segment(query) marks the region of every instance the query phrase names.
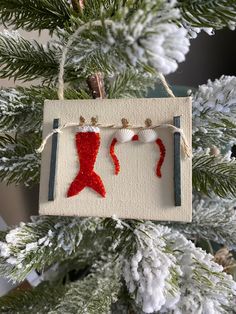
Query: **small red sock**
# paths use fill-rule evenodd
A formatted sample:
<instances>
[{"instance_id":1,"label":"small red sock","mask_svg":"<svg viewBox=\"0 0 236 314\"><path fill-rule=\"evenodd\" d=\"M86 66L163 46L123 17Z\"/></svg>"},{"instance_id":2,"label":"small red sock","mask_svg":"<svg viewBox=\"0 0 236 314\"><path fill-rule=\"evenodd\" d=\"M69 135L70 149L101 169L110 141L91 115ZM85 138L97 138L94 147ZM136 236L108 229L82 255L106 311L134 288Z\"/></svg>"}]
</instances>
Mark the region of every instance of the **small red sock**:
<instances>
[{"instance_id":1,"label":"small red sock","mask_svg":"<svg viewBox=\"0 0 236 314\"><path fill-rule=\"evenodd\" d=\"M111 143L110 148L110 155L113 161L115 169L115 175L119 175L118 174L120 171L120 164L118 159L115 153L115 146L117 143L118 142L116 138L114 138Z\"/></svg>"}]
</instances>

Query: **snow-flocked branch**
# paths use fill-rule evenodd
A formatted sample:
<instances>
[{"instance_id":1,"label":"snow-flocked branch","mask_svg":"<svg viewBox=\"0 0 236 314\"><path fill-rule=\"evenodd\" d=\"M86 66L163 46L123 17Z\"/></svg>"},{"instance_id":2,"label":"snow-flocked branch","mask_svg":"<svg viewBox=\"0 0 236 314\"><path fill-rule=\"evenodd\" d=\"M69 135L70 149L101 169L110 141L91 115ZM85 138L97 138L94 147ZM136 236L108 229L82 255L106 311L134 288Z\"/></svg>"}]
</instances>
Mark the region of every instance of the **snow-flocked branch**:
<instances>
[{"instance_id":1,"label":"snow-flocked branch","mask_svg":"<svg viewBox=\"0 0 236 314\"><path fill-rule=\"evenodd\" d=\"M236 213L235 208L236 204L235 200L222 199L215 196L211 198L203 197L198 194L194 194L193 203L193 215L192 222L183 224L179 223L173 224L173 228L181 232L187 237L191 239L196 239L200 238L216 242L217 243L225 245L232 250L236 250Z\"/></svg>"},{"instance_id":2,"label":"snow-flocked branch","mask_svg":"<svg viewBox=\"0 0 236 314\"><path fill-rule=\"evenodd\" d=\"M1 244L1 258L5 260L5 267L1 267L1 271L13 278L23 279L30 270L40 262L43 258L50 263L50 256L54 255L53 262L61 250L66 250L68 254L68 247L74 246L78 248L77 253L79 257L83 234L87 232L96 234L97 227L101 222L111 239L110 246L101 247L100 256L106 256L109 251L114 255L110 261L108 269L110 274L117 276L115 287L119 287L123 276L131 297L137 305L142 308L145 313L150 313L161 310L167 313L174 311L178 313L196 313L197 309L201 309L208 313L211 308L218 313L226 313L226 309L235 306L234 299L236 292L236 285L230 276L222 272L223 267L213 262L213 256L207 254L178 232L168 227L147 222L141 223L129 221L125 222L118 220L113 221L109 220L98 221L90 220L80 220L72 217L67 219L68 229L66 227L62 217L52 218L45 218L41 217L38 221L20 226L8 232ZM94 296L99 296L100 287L103 292L109 284L110 278L103 275L101 280L89 275L84 280L73 283L71 289L59 303L58 307L61 311L66 307L70 308L76 301L79 305L81 299L94 285ZM91 299L91 309L97 302L96 297ZM116 265L122 267L122 273L116 272ZM106 290L109 300L113 292L112 288L110 292ZM67 231L69 242L65 242L66 236ZM6 262L11 264L8 269ZM46 230L51 229L50 235ZM68 300L68 306L64 303ZM94 247L90 246L91 252ZM47 235L41 239L43 234ZM89 284L85 287L87 280ZM71 237L75 233L75 238ZM97 245L96 240L93 245ZM82 225L85 229L81 230Z\"/></svg>"},{"instance_id":3,"label":"snow-flocked branch","mask_svg":"<svg viewBox=\"0 0 236 314\"><path fill-rule=\"evenodd\" d=\"M159 311L166 313L180 313L184 314L191 313L227 313L235 304L236 285L232 278L222 272L222 267L213 262L213 256L206 254L202 249L194 247L194 244L179 233L163 226L157 225L156 226L149 222L145 222L137 227L134 232L136 240L137 251L126 260L124 268L124 275L129 292L133 295L135 301L142 309L144 313L151 313Z\"/></svg>"},{"instance_id":4,"label":"snow-flocked branch","mask_svg":"<svg viewBox=\"0 0 236 314\"><path fill-rule=\"evenodd\" d=\"M202 149L209 148L215 145L224 152L228 152L236 142L235 138L236 128L236 77L232 76L223 76L214 81L208 80L207 84L201 85L193 96L193 144L195 148Z\"/></svg>"}]
</instances>

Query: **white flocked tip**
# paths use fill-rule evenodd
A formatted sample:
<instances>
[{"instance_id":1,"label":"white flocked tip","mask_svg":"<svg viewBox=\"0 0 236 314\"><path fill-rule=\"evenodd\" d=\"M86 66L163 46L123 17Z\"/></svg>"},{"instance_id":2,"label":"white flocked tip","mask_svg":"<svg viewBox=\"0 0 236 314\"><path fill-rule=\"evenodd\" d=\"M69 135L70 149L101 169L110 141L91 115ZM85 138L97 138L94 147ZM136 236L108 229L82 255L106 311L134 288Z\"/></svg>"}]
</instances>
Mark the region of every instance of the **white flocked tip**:
<instances>
[{"instance_id":1,"label":"white flocked tip","mask_svg":"<svg viewBox=\"0 0 236 314\"><path fill-rule=\"evenodd\" d=\"M119 143L125 143L131 141L134 135L135 135L134 131L129 129L124 128L122 129L121 129L117 131L116 130L115 136L114 136Z\"/></svg>"},{"instance_id":2,"label":"white flocked tip","mask_svg":"<svg viewBox=\"0 0 236 314\"><path fill-rule=\"evenodd\" d=\"M139 131L138 135L139 141L144 143L155 142L157 140L158 136L157 132L153 129L146 129Z\"/></svg>"},{"instance_id":3,"label":"white flocked tip","mask_svg":"<svg viewBox=\"0 0 236 314\"><path fill-rule=\"evenodd\" d=\"M77 132L82 133L89 132L100 133L100 131L99 127L95 126L87 125L83 126L81 126L77 127Z\"/></svg>"}]
</instances>

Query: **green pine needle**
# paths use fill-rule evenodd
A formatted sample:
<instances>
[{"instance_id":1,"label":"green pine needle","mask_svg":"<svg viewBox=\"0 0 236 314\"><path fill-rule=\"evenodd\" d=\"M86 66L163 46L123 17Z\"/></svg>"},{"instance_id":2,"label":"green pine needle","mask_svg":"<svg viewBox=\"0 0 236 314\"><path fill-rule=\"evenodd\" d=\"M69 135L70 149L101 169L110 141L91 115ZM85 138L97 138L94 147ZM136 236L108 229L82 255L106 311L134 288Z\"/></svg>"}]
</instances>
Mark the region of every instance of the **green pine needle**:
<instances>
[{"instance_id":1,"label":"green pine needle","mask_svg":"<svg viewBox=\"0 0 236 314\"><path fill-rule=\"evenodd\" d=\"M17 88L0 89L0 131L9 133L16 132L20 133L33 132L40 131L42 126L43 110L44 102L47 98L47 100L58 100L57 88L52 88L44 86L31 86L30 88L16 87ZM91 98L91 97L86 90L77 90L69 88L66 88L64 93L65 99L87 99Z\"/></svg>"},{"instance_id":2,"label":"green pine needle","mask_svg":"<svg viewBox=\"0 0 236 314\"><path fill-rule=\"evenodd\" d=\"M59 61L60 53L61 49L58 46L48 43L46 47L36 41L30 41L25 39L19 35L10 36L6 33L0 33L0 61L1 65L0 70L0 78L10 78L19 79L27 81L33 80L38 78L42 78L46 80L52 81L58 73Z\"/></svg>"},{"instance_id":3,"label":"green pine needle","mask_svg":"<svg viewBox=\"0 0 236 314\"><path fill-rule=\"evenodd\" d=\"M9 184L14 182L16 184L23 183L26 185L33 185L39 181L39 173L40 169L39 160L40 162L39 156L35 151L35 147L39 147L41 141L41 137L40 133L30 133L22 135L17 135L14 137L6 134L4 135L0 135L0 180L5 182Z\"/></svg>"},{"instance_id":4,"label":"green pine needle","mask_svg":"<svg viewBox=\"0 0 236 314\"><path fill-rule=\"evenodd\" d=\"M119 75L113 80L108 82L107 90L109 91L108 96L108 98L114 99L119 98L131 98L135 97L137 98L146 96L148 88L152 88L154 86L156 79L156 75L146 74L141 73L133 71L132 69L128 69Z\"/></svg>"},{"instance_id":5,"label":"green pine needle","mask_svg":"<svg viewBox=\"0 0 236 314\"><path fill-rule=\"evenodd\" d=\"M233 159L230 161L224 159L220 157L210 156L212 155L199 154L201 155L195 155L193 159L193 186L196 191L199 191L209 196L214 192L217 195L223 198L236 198L236 161Z\"/></svg>"},{"instance_id":6,"label":"green pine needle","mask_svg":"<svg viewBox=\"0 0 236 314\"><path fill-rule=\"evenodd\" d=\"M85 253L91 244L89 241L95 242L95 232L100 224L100 219L82 219L78 217L73 218L69 217L46 216L42 216L26 224L22 224L20 228L12 232L10 236L5 233L5 240L10 244L11 235L15 238L14 245L12 245L12 251L10 252L16 261L14 265L6 263L9 257L7 253L5 257L5 262L0 263L0 274L13 280L21 281L25 279L28 274L33 270L43 270L46 266L50 266L56 263L64 261L64 262L68 259L72 260L76 255L78 260L85 260L90 265L97 252L95 249L86 255ZM91 234L94 236L90 239ZM80 250L78 250L78 246L80 246Z\"/></svg>"},{"instance_id":7,"label":"green pine needle","mask_svg":"<svg viewBox=\"0 0 236 314\"><path fill-rule=\"evenodd\" d=\"M93 314L105 314L109 313L112 305L117 299L120 291L121 285L121 271L119 265L119 259L111 261L113 263L103 265L98 262L98 267L102 268L98 270L85 277L83 280L79 280L68 285L67 290L65 294L61 299L58 304L49 314L58 314L71 313L82 314L86 313Z\"/></svg>"},{"instance_id":8,"label":"green pine needle","mask_svg":"<svg viewBox=\"0 0 236 314\"><path fill-rule=\"evenodd\" d=\"M12 314L14 313L25 314L33 313L42 314L58 314L71 313L81 314L85 313L94 314L106 314L110 312L111 305L116 301L121 287L121 283L120 279L121 275L121 270L119 262L119 259L110 261L108 256L105 260L97 262L95 266L92 269L90 274L83 279L80 279L74 282L66 282L63 285L61 281L44 282L31 290L22 291L18 290L15 291L6 296L0 298L0 313Z\"/></svg>"},{"instance_id":9,"label":"green pine needle","mask_svg":"<svg viewBox=\"0 0 236 314\"><path fill-rule=\"evenodd\" d=\"M188 23L193 27L202 27L200 28L208 27L218 29L228 26L233 22L236 23L236 4L235 0L207 0L209 1L203 0L178 0L178 7L180 8L183 18Z\"/></svg>"},{"instance_id":10,"label":"green pine needle","mask_svg":"<svg viewBox=\"0 0 236 314\"><path fill-rule=\"evenodd\" d=\"M24 291L22 290L16 290L7 295L0 298L0 313L9 314L17 313L22 314L36 313L39 314L48 314L50 310L52 310L56 305L61 296L65 293L66 287L59 282L44 282L31 290Z\"/></svg>"},{"instance_id":11,"label":"green pine needle","mask_svg":"<svg viewBox=\"0 0 236 314\"><path fill-rule=\"evenodd\" d=\"M67 24L70 19L73 12L69 5L68 1L64 0L58 0L54 1L44 0L0 0L0 21L4 24L10 25L14 25L15 29L22 28L28 30L26 31L47 29L51 31L55 30L58 27L63 28Z\"/></svg>"}]
</instances>

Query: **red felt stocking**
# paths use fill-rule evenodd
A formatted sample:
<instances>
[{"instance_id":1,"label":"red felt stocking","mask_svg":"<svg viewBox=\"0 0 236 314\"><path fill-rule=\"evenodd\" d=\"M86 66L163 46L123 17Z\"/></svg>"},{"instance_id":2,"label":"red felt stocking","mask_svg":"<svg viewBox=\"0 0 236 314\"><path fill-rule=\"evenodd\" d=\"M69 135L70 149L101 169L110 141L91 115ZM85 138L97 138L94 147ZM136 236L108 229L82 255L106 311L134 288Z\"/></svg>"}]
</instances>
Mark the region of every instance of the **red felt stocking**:
<instances>
[{"instance_id":1,"label":"red felt stocking","mask_svg":"<svg viewBox=\"0 0 236 314\"><path fill-rule=\"evenodd\" d=\"M80 169L78 174L74 180L71 184L67 193L67 197L70 197L80 193L85 187L89 187L95 191L103 197L105 197L106 192L102 180L98 174L94 172L94 167L99 149L100 145L100 135L99 131L100 131L98 127L89 126L79 127L79 130L76 135L76 143L77 151L79 158Z\"/></svg>"}]
</instances>

